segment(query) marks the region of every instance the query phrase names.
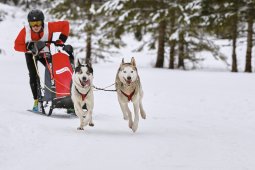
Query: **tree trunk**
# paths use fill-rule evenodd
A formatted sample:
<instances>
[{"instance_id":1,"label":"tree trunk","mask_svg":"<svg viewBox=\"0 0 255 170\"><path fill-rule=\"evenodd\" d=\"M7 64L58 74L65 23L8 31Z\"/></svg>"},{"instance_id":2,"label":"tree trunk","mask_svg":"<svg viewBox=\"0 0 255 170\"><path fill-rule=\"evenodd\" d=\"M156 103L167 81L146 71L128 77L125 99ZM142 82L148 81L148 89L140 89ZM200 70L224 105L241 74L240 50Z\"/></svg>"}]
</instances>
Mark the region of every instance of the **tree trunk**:
<instances>
[{"instance_id":1,"label":"tree trunk","mask_svg":"<svg viewBox=\"0 0 255 170\"><path fill-rule=\"evenodd\" d=\"M28 0L26 0L26 9L29 9L29 4Z\"/></svg>"},{"instance_id":2,"label":"tree trunk","mask_svg":"<svg viewBox=\"0 0 255 170\"><path fill-rule=\"evenodd\" d=\"M232 40L232 70L230 71L234 72L238 72L237 63L236 48L237 34L239 33L237 33L238 17L237 13L235 13L233 20L233 25Z\"/></svg>"},{"instance_id":3,"label":"tree trunk","mask_svg":"<svg viewBox=\"0 0 255 170\"><path fill-rule=\"evenodd\" d=\"M13 0L14 4L17 5L18 5L19 1L20 0Z\"/></svg>"},{"instance_id":4,"label":"tree trunk","mask_svg":"<svg viewBox=\"0 0 255 170\"><path fill-rule=\"evenodd\" d=\"M170 56L169 69L174 69L175 56L175 52L176 40L171 40L170 45Z\"/></svg>"},{"instance_id":5,"label":"tree trunk","mask_svg":"<svg viewBox=\"0 0 255 170\"><path fill-rule=\"evenodd\" d=\"M184 64L184 34L185 33L181 32L179 34L179 44L178 42L179 49L179 53L178 60L179 58L178 63L178 68L183 67L183 69L185 69Z\"/></svg>"},{"instance_id":6,"label":"tree trunk","mask_svg":"<svg viewBox=\"0 0 255 170\"><path fill-rule=\"evenodd\" d=\"M7 0L0 0L0 2L4 3L5 5L7 2Z\"/></svg>"},{"instance_id":7,"label":"tree trunk","mask_svg":"<svg viewBox=\"0 0 255 170\"><path fill-rule=\"evenodd\" d=\"M91 63L91 33L89 32L87 32L86 47L86 59L85 60L87 64L88 62Z\"/></svg>"},{"instance_id":8,"label":"tree trunk","mask_svg":"<svg viewBox=\"0 0 255 170\"><path fill-rule=\"evenodd\" d=\"M251 61L252 57L252 49L253 43L252 45L253 35L253 14L252 10L254 9L250 8L249 7L248 16L248 21L247 19L248 25L248 31L247 40L247 44L246 59L245 72L252 72L252 65Z\"/></svg>"},{"instance_id":9,"label":"tree trunk","mask_svg":"<svg viewBox=\"0 0 255 170\"><path fill-rule=\"evenodd\" d=\"M158 28L159 33L158 40L158 46L157 59L155 67L160 68L162 68L164 63L164 56L165 38L166 26L166 22L167 21L163 20L159 23L159 30Z\"/></svg>"},{"instance_id":10,"label":"tree trunk","mask_svg":"<svg viewBox=\"0 0 255 170\"><path fill-rule=\"evenodd\" d=\"M169 69L174 69L175 57L175 52L176 40L170 40L169 44L170 46L170 51L169 56L170 60L169 65ZM175 11L173 11L173 15L171 15L170 23L171 25L171 31L170 29L171 36L175 31Z\"/></svg>"},{"instance_id":11,"label":"tree trunk","mask_svg":"<svg viewBox=\"0 0 255 170\"><path fill-rule=\"evenodd\" d=\"M85 0L86 9L88 13L88 22L86 28L87 26L86 31L87 38L86 41L86 53L85 62L87 63L91 63L91 59L92 43L92 25L91 27L92 19L92 15L89 10L91 6L91 0L90 0L86 2Z\"/></svg>"}]
</instances>

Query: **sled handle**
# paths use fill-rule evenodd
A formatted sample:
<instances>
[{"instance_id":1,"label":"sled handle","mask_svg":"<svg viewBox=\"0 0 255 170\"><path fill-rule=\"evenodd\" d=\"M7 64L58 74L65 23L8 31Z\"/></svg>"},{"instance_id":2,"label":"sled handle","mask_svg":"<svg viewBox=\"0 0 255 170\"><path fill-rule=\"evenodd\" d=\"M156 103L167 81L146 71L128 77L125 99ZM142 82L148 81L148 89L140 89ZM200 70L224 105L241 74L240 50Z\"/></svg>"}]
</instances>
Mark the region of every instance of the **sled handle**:
<instances>
[{"instance_id":1,"label":"sled handle","mask_svg":"<svg viewBox=\"0 0 255 170\"><path fill-rule=\"evenodd\" d=\"M64 47L62 49L68 53L72 58L73 56L73 47L72 46L67 44L68 45L63 44L59 45L61 44L56 44L56 41L45 41L46 44L48 44L52 43L56 46Z\"/></svg>"},{"instance_id":2,"label":"sled handle","mask_svg":"<svg viewBox=\"0 0 255 170\"><path fill-rule=\"evenodd\" d=\"M36 41L38 42L33 42L36 44L31 51L32 54L36 55L40 54L42 49L52 43L53 44L57 47L57 46L62 47L62 50L66 51L72 58L73 56L73 47L70 45L61 44L57 44L57 41Z\"/></svg>"},{"instance_id":3,"label":"sled handle","mask_svg":"<svg viewBox=\"0 0 255 170\"><path fill-rule=\"evenodd\" d=\"M51 43L55 45L56 46L64 47L66 45L64 44L59 44L55 43L58 41L43 41L47 44L51 44Z\"/></svg>"}]
</instances>

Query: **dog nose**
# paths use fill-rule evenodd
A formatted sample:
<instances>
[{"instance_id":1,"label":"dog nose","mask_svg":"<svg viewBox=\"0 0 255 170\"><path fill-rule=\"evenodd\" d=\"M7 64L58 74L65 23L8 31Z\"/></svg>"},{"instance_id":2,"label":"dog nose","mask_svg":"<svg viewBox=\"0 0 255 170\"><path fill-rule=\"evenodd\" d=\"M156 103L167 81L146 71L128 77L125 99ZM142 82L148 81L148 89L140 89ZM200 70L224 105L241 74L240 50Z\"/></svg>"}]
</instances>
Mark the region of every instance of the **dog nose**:
<instances>
[{"instance_id":1,"label":"dog nose","mask_svg":"<svg viewBox=\"0 0 255 170\"><path fill-rule=\"evenodd\" d=\"M127 80L131 80L131 77L129 76L128 75Z\"/></svg>"},{"instance_id":2,"label":"dog nose","mask_svg":"<svg viewBox=\"0 0 255 170\"><path fill-rule=\"evenodd\" d=\"M85 81L86 81L86 77L82 77L82 80Z\"/></svg>"}]
</instances>

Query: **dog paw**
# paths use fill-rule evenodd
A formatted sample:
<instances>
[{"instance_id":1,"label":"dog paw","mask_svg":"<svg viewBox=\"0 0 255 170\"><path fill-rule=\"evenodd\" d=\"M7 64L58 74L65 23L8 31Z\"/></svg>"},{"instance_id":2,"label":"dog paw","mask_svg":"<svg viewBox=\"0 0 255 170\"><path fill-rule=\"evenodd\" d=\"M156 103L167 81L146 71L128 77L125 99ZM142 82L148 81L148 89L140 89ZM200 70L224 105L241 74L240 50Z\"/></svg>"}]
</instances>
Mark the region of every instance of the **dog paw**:
<instances>
[{"instance_id":1,"label":"dog paw","mask_svg":"<svg viewBox=\"0 0 255 170\"><path fill-rule=\"evenodd\" d=\"M84 130L84 128L82 127L78 127L77 130Z\"/></svg>"},{"instance_id":2,"label":"dog paw","mask_svg":"<svg viewBox=\"0 0 255 170\"><path fill-rule=\"evenodd\" d=\"M131 121L129 121L129 128L131 128L132 130L133 122Z\"/></svg>"},{"instance_id":3,"label":"dog paw","mask_svg":"<svg viewBox=\"0 0 255 170\"><path fill-rule=\"evenodd\" d=\"M136 132L138 128L138 125L133 124L132 128L131 128L133 132Z\"/></svg>"},{"instance_id":4,"label":"dog paw","mask_svg":"<svg viewBox=\"0 0 255 170\"><path fill-rule=\"evenodd\" d=\"M89 126L94 127L94 123L89 123Z\"/></svg>"},{"instance_id":5,"label":"dog paw","mask_svg":"<svg viewBox=\"0 0 255 170\"><path fill-rule=\"evenodd\" d=\"M141 117L144 119L146 119L146 114L141 114Z\"/></svg>"}]
</instances>

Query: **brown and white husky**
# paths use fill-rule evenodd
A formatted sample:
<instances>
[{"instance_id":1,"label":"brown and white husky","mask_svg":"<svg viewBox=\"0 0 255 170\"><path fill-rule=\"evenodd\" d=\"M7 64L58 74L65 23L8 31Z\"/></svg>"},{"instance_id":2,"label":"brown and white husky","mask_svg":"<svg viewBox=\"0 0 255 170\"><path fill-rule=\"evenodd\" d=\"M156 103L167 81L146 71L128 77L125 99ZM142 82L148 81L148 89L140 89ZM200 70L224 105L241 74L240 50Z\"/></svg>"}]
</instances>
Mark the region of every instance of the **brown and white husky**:
<instances>
[{"instance_id":1,"label":"brown and white husky","mask_svg":"<svg viewBox=\"0 0 255 170\"><path fill-rule=\"evenodd\" d=\"M143 92L139 76L137 70L136 63L134 58L133 56L130 63L125 63L123 58L121 63L116 76L115 85L117 92L118 101L120 105L123 115L124 120L128 120L129 129L130 127L134 133L136 131L138 127L139 119L139 111L140 113L142 118L144 119L146 118L146 114L143 108L142 101L143 96ZM133 103L134 113L134 120L133 120L131 111L130 110L127 104L131 101Z\"/></svg>"}]
</instances>

